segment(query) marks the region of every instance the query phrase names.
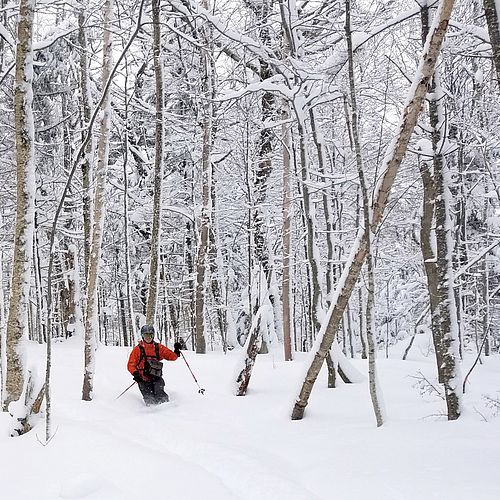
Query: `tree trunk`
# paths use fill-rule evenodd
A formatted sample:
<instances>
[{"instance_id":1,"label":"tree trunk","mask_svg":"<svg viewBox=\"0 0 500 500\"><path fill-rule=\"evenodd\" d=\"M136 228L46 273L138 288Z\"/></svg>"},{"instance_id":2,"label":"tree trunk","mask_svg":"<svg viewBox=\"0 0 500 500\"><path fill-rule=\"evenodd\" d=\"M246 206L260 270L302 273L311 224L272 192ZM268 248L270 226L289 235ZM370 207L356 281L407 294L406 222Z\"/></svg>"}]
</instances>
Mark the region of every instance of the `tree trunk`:
<instances>
[{"instance_id":1,"label":"tree trunk","mask_svg":"<svg viewBox=\"0 0 500 500\"><path fill-rule=\"evenodd\" d=\"M365 333L363 326L367 321L364 321L363 304L363 290L361 286L358 289L358 302L359 324L359 335L362 349L361 356L362 359L367 359L367 344L366 340Z\"/></svg>"},{"instance_id":2,"label":"tree trunk","mask_svg":"<svg viewBox=\"0 0 500 500\"><path fill-rule=\"evenodd\" d=\"M203 138L201 165L201 214L198 225L199 229L196 264L195 314L196 353L206 353L205 302L205 288L207 273L207 261L211 220L211 207L212 168L211 160L213 125L213 95L214 91L213 84L213 73L214 69L212 64L213 54L211 48L211 38L210 27L205 26L200 29L200 36L204 46L201 50L201 102ZM209 9L209 0L203 0L204 9Z\"/></svg>"},{"instance_id":3,"label":"tree trunk","mask_svg":"<svg viewBox=\"0 0 500 500\"><path fill-rule=\"evenodd\" d=\"M434 189L434 198L427 201L431 207L424 207L429 213L434 205L436 259L430 257L433 247L427 248L429 241L422 242L429 256L425 255L426 267L432 274L427 278L431 282L429 287L432 321L433 339L436 351L439 380L444 386L448 410L448 418L453 421L460 416L460 378L458 366L458 326L452 276L452 262L451 258L453 247L451 232L450 210L449 171L446 161L441 152L445 138L443 130L444 116L443 100L444 94L441 87L439 70L437 68L432 80L429 99L429 113L433 154L432 162L433 168L433 179L425 179ZM422 12L423 32L428 33L428 9L424 8ZM426 227L426 239L431 235L431 229ZM425 177L429 177L429 172L425 172Z\"/></svg>"},{"instance_id":4,"label":"tree trunk","mask_svg":"<svg viewBox=\"0 0 500 500\"><path fill-rule=\"evenodd\" d=\"M244 378L240 375L242 382L238 395L244 395L250 379L256 356L260 349L268 349L261 337L260 312L264 300L268 299L274 307L274 297L268 293L272 277L272 273L267 242L267 215L265 207L267 196L268 181L272 171L272 161L271 156L273 149L272 132L266 122L274 115L275 98L271 92L264 92L261 100L262 122L258 145L258 162L253 181L254 193L252 216L254 261L255 272L254 279L259 280L258 286L259 292L256 297L250 298L250 304L252 319L252 326L255 322L255 317L259 316L259 328L251 328L247 338L247 357L244 362L244 367L240 373L245 373ZM271 33L268 20L272 5L271 0L264 0L259 3L251 4L259 21L259 39L263 45L270 46L271 40ZM273 76L273 71L269 63L264 58L260 58L260 80L264 81ZM262 288L261 278L263 272L265 277L266 289ZM266 324L261 328L267 328Z\"/></svg>"},{"instance_id":5,"label":"tree trunk","mask_svg":"<svg viewBox=\"0 0 500 500\"><path fill-rule=\"evenodd\" d=\"M159 284L159 265L160 245L161 223L161 203L162 193L163 171L164 129L164 123L163 110L164 106L163 75L163 67L161 53L161 31L160 8L160 0L152 0L153 34L153 54L155 77L156 111L155 118L155 151L154 174L153 217L151 241L149 284L146 308L146 323L151 325L155 323L155 319Z\"/></svg>"},{"instance_id":6,"label":"tree trunk","mask_svg":"<svg viewBox=\"0 0 500 500\"><path fill-rule=\"evenodd\" d=\"M25 361L22 343L27 327L27 309L29 297L33 245L35 184L34 145L34 124L32 107L33 97L32 85L33 71L33 56L32 43L35 2L28 0L20 0L17 34L14 106L15 114L15 138L17 181L17 193L16 220L14 240L14 258L12 268L10 301L6 335L7 343L6 347L7 363L4 407L5 411L9 403L20 398L23 388L25 372Z\"/></svg>"},{"instance_id":7,"label":"tree trunk","mask_svg":"<svg viewBox=\"0 0 500 500\"><path fill-rule=\"evenodd\" d=\"M223 265L214 221L211 222L209 233L209 240L208 259L210 278L212 297L213 298L218 329L223 343L223 350L225 354L228 349L228 338L227 305L226 301L227 293L225 286L219 275L219 270L222 270ZM212 162L211 205L212 214L216 214L216 206L215 202L216 196L214 178L214 166ZM234 343L232 340L230 348L234 348Z\"/></svg>"},{"instance_id":8,"label":"tree trunk","mask_svg":"<svg viewBox=\"0 0 500 500\"><path fill-rule=\"evenodd\" d=\"M133 346L135 342L134 313L133 305L132 284L132 273L130 259L129 213L129 206L128 199L129 195L128 186L128 153L129 143L128 100L126 97L125 102L125 128L123 169L124 199L123 207L124 213L124 233L125 269L126 277L124 309L125 318L124 333L124 339L125 345ZM127 77L125 80L125 90L127 81Z\"/></svg>"},{"instance_id":9,"label":"tree trunk","mask_svg":"<svg viewBox=\"0 0 500 500\"><path fill-rule=\"evenodd\" d=\"M431 315L432 336L437 365L437 370L439 382L443 384L441 367L443 362L441 355L442 350L439 345L441 341L436 324L436 313L439 304L438 299L438 272L435 251L435 235L433 231L435 212L436 189L434 177L429 164L429 158L418 163L419 165L423 188L423 202L420 232L420 243L426 275L429 295L429 300ZM429 8L424 6L421 10L422 34L422 42L424 45L429 31ZM435 105L430 104L430 108L434 109ZM431 114L436 115L435 109Z\"/></svg>"},{"instance_id":10,"label":"tree trunk","mask_svg":"<svg viewBox=\"0 0 500 500\"><path fill-rule=\"evenodd\" d=\"M332 209L329 207L334 206L325 188L322 197L322 202L326 228L327 261L326 280L326 301L328 305L334 284L334 267L332 262L334 258L334 243L333 236L334 226L332 216ZM310 108L309 114L313 139L316 146L318 161L318 169L321 174L326 174L324 146L323 140L317 126L314 108Z\"/></svg>"},{"instance_id":11,"label":"tree trunk","mask_svg":"<svg viewBox=\"0 0 500 500\"><path fill-rule=\"evenodd\" d=\"M372 207L373 213L371 223L372 233L376 230L382 219L385 207L393 184L400 165L404 157L411 136L422 108L446 31L455 0L442 0L437 13L412 84L402 113L397 133L389 145L383 163L382 174L374 193ZM291 418L295 420L302 418L310 395L326 355L333 342L345 308L358 278L367 253L367 244L365 231L360 228L340 280L326 319L323 324L319 335L321 339L319 347L309 368L293 409Z\"/></svg>"},{"instance_id":12,"label":"tree trunk","mask_svg":"<svg viewBox=\"0 0 500 500\"><path fill-rule=\"evenodd\" d=\"M363 212L364 238L366 242L368 285L368 293L366 311L366 329L368 348L369 382L370 394L378 428L384 421L381 402L381 392L378 384L376 368L375 329L375 291L374 268L372 249L372 239L370 229L370 220L368 190L364 170L358 121L358 110L355 83L351 23L351 0L346 0L346 14L345 29L347 41L349 82L351 112L352 134L361 193Z\"/></svg>"},{"instance_id":13,"label":"tree trunk","mask_svg":"<svg viewBox=\"0 0 500 500\"><path fill-rule=\"evenodd\" d=\"M95 176L95 189L93 226L87 285L87 303L85 319L84 373L82 392L82 399L88 401L93 400L93 379L95 368L95 351L99 328L98 313L98 284L100 260L101 255L105 214L106 179L109 153L109 137L111 122L111 99L109 91L104 97L101 104L102 115L100 123L100 130L98 148L98 155ZM112 44L111 35L113 8L113 0L106 0L104 7L103 58L102 73L102 84L104 88L109 79L112 68Z\"/></svg>"},{"instance_id":14,"label":"tree trunk","mask_svg":"<svg viewBox=\"0 0 500 500\"><path fill-rule=\"evenodd\" d=\"M311 302L311 312L314 334L315 337L321 327L322 307L322 292L320 282L320 276L319 265L317 259L317 251L315 239L315 218L313 208L311 204L308 183L310 181L306 147L305 128L305 124L300 121L301 110L296 110L298 119L298 131L300 146L301 184L302 202L304 213L306 236L306 256L310 270L310 277L309 281Z\"/></svg>"},{"instance_id":15,"label":"tree trunk","mask_svg":"<svg viewBox=\"0 0 500 500\"><path fill-rule=\"evenodd\" d=\"M283 266L282 285L283 329L284 355L285 361L292 361L292 356L291 336L290 279L290 255L291 233L291 188L290 177L291 173L290 169L291 155L290 125L285 122L282 126L283 158L283 203L282 207L283 219L282 244L283 246ZM283 100L283 122L289 121L290 115L289 104L287 100Z\"/></svg>"},{"instance_id":16,"label":"tree trunk","mask_svg":"<svg viewBox=\"0 0 500 500\"><path fill-rule=\"evenodd\" d=\"M436 231L436 257L438 281L437 290L437 299L438 303L434 316L441 361L440 370L442 383L444 384L449 420L456 420L461 415L461 403L460 399L461 381L459 366L458 343L458 327L452 275L453 271L451 258L453 246L451 231L450 210L451 210L449 186L450 184L449 171L444 158L439 151L442 146L443 138L436 122L431 118L431 124L433 128L434 174L436 193L435 209ZM438 74L436 74L436 88L432 95L441 100L445 97L439 88ZM439 122L443 114L438 112L436 117Z\"/></svg>"},{"instance_id":17,"label":"tree trunk","mask_svg":"<svg viewBox=\"0 0 500 500\"><path fill-rule=\"evenodd\" d=\"M242 396L246 395L251 375L258 351L259 347L258 341L262 338L261 327L262 318L259 310L256 315L255 315L245 347L245 358L243 367L236 378L236 396Z\"/></svg>"},{"instance_id":18,"label":"tree trunk","mask_svg":"<svg viewBox=\"0 0 500 500\"><path fill-rule=\"evenodd\" d=\"M84 251L84 274L86 280L87 278L89 269L91 236L92 230L92 204L91 189L93 173L94 141L91 138L86 145L82 157L81 167L82 171L83 211L83 217L84 239L83 243ZM78 14L78 22L79 26L78 37L80 48L80 86L82 111L84 124L82 135L82 141L87 133L92 135L92 131L85 132L85 128L88 127L92 114L91 109L92 105L92 101L89 83L89 65L87 55L88 51L85 27L85 10L83 7Z\"/></svg>"}]
</instances>

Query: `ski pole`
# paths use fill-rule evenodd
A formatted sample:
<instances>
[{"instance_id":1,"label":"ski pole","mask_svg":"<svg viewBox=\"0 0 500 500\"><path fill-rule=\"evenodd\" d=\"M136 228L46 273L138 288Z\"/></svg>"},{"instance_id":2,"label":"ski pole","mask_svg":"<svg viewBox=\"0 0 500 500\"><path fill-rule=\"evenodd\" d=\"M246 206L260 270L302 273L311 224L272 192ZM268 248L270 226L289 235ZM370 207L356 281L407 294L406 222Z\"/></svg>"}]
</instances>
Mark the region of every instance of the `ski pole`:
<instances>
[{"instance_id":1,"label":"ski pole","mask_svg":"<svg viewBox=\"0 0 500 500\"><path fill-rule=\"evenodd\" d=\"M131 385L124 390L120 395L115 398L116 401L118 399L126 392L135 384L136 384L136 381L134 381Z\"/></svg>"},{"instance_id":2,"label":"ski pole","mask_svg":"<svg viewBox=\"0 0 500 500\"><path fill-rule=\"evenodd\" d=\"M199 393L203 395L204 395L205 391L205 389L200 387L200 386L195 376L181 350L180 353L187 366L197 385L199 389L198 392Z\"/></svg>"}]
</instances>

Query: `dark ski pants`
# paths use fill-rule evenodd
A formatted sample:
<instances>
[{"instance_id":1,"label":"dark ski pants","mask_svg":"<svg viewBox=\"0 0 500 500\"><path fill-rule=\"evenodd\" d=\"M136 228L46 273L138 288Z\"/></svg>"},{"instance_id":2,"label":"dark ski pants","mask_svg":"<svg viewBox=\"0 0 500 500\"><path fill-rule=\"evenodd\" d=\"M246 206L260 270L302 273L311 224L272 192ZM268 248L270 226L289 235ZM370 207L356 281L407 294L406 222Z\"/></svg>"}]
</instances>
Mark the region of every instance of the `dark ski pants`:
<instances>
[{"instance_id":1,"label":"dark ski pants","mask_svg":"<svg viewBox=\"0 0 500 500\"><path fill-rule=\"evenodd\" d=\"M167 402L169 401L169 397L164 390L165 383L162 377L157 377L151 381L145 382L147 381L138 382L139 388L143 396L146 405L155 405Z\"/></svg>"}]
</instances>

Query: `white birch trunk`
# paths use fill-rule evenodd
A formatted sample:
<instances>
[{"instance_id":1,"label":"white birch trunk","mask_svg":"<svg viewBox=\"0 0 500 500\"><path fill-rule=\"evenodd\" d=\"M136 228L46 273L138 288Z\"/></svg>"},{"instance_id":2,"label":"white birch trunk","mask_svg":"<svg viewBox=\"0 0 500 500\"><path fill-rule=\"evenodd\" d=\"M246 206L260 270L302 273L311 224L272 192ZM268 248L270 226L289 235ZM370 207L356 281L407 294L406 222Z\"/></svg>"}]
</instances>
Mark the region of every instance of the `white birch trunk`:
<instances>
[{"instance_id":1,"label":"white birch trunk","mask_svg":"<svg viewBox=\"0 0 500 500\"><path fill-rule=\"evenodd\" d=\"M156 95L155 112L155 149L154 172L153 217L152 229L148 294L146 308L146 323L152 325L155 323L159 282L160 239L161 229L161 214L163 173L164 165L163 159L164 143L164 123L163 110L164 106L163 75L163 67L161 53L161 37L160 0L152 0L153 30L153 54L155 78L155 91Z\"/></svg>"},{"instance_id":2,"label":"white birch trunk","mask_svg":"<svg viewBox=\"0 0 500 500\"><path fill-rule=\"evenodd\" d=\"M98 148L98 156L95 175L94 215L93 222L91 248L89 259L89 268L87 282L87 302L85 320L84 375L82 394L82 399L88 401L93 399L93 379L95 368L95 352L99 325L98 320L98 283L105 212L105 198L107 169L109 152L109 134L111 122L111 99L109 91L104 97L101 105L102 113L100 125ZM102 77L103 88L110 77L112 67L112 51L111 26L113 11L113 0L106 0L104 11L103 54Z\"/></svg>"},{"instance_id":3,"label":"white birch trunk","mask_svg":"<svg viewBox=\"0 0 500 500\"><path fill-rule=\"evenodd\" d=\"M17 177L17 196L16 219L14 242L14 257L11 280L11 293L6 335L7 339L7 366L4 405L5 410L11 401L18 400L22 394L25 374L25 364L23 344L27 328L27 309L30 285L33 247L32 242L34 226L35 171L34 160L34 126L32 106L33 98L32 84L33 72L33 61L32 42L35 2L31 0L21 0L19 7L18 38L16 50L15 92L14 97Z\"/></svg>"},{"instance_id":4,"label":"white birch trunk","mask_svg":"<svg viewBox=\"0 0 500 500\"><path fill-rule=\"evenodd\" d=\"M87 141L82 157L81 170L82 168L83 199L84 255L84 263L85 279L87 279L89 267L92 224L92 202L91 189L93 174L93 170L95 147L95 143L92 131L89 129L87 133L90 137ZM87 55L88 49L85 28L85 15L86 11L84 7L78 12L78 23L79 25L78 38L80 46L80 95L84 125L87 128L91 120L92 112L92 99L89 82L89 65ZM85 139L85 132L82 132L82 139Z\"/></svg>"}]
</instances>

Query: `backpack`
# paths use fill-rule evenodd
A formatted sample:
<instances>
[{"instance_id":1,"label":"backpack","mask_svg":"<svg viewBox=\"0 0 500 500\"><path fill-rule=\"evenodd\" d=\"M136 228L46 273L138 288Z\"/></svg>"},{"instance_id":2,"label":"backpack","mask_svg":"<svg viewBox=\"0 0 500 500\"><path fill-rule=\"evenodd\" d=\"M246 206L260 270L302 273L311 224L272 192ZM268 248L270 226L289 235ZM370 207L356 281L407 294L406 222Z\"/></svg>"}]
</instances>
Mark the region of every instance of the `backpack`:
<instances>
[{"instance_id":1,"label":"backpack","mask_svg":"<svg viewBox=\"0 0 500 500\"><path fill-rule=\"evenodd\" d=\"M161 377L162 373L162 364L160 360L159 347L159 343L154 342L156 359L151 357L147 357L144 347L140 343L138 346L141 352L139 360L139 365L143 358L145 359L144 366L144 375L155 378Z\"/></svg>"}]
</instances>

